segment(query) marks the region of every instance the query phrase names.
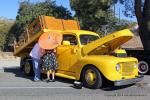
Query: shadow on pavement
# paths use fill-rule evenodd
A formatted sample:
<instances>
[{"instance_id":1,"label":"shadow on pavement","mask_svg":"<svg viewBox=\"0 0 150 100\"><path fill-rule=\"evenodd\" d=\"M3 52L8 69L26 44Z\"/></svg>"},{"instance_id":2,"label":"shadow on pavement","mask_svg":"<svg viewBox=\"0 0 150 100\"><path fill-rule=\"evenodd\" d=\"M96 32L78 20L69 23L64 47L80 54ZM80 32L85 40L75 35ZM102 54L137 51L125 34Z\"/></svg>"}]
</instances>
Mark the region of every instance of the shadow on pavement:
<instances>
[{"instance_id":1,"label":"shadow on pavement","mask_svg":"<svg viewBox=\"0 0 150 100\"><path fill-rule=\"evenodd\" d=\"M122 89L130 87L134 85L135 84L130 84L132 85L119 86L114 86L112 85L103 87L102 90L105 91L112 91Z\"/></svg>"},{"instance_id":2,"label":"shadow on pavement","mask_svg":"<svg viewBox=\"0 0 150 100\"><path fill-rule=\"evenodd\" d=\"M148 72L145 74L144 75L150 76L150 71L149 69L149 72ZM144 74L140 74L142 75Z\"/></svg>"},{"instance_id":3,"label":"shadow on pavement","mask_svg":"<svg viewBox=\"0 0 150 100\"><path fill-rule=\"evenodd\" d=\"M15 77L18 77L28 79L32 81L33 81L33 76L27 76L21 71L19 67L14 67L12 68L4 68L4 72L7 73L11 73L15 75ZM67 79L58 77L55 78L57 83L57 81L60 82L70 84L72 84L73 86L74 80ZM46 74L41 74L42 80L46 78Z\"/></svg>"},{"instance_id":4,"label":"shadow on pavement","mask_svg":"<svg viewBox=\"0 0 150 100\"><path fill-rule=\"evenodd\" d=\"M32 81L33 81L33 76L27 76L22 72L21 71L19 68L20 67L14 67L12 68L4 68L4 72L7 73L11 73L15 74L15 77L18 77L28 79ZM105 84L104 87L100 90L107 91L111 91L127 88L133 86L133 83L132 85L120 86L119 87L113 86L113 83L109 82L108 81L106 86ZM70 87L77 89L79 88L74 87L74 80L64 78L58 77L54 78L56 79L56 82L60 82L72 85ZM46 78L46 76L47 75L43 74L41 75L42 79Z\"/></svg>"},{"instance_id":5,"label":"shadow on pavement","mask_svg":"<svg viewBox=\"0 0 150 100\"><path fill-rule=\"evenodd\" d=\"M64 78L60 77L57 77L56 75L55 79L56 83L57 81L60 82L69 84L73 84L74 82L74 80ZM41 74L42 79L46 79L46 74Z\"/></svg>"},{"instance_id":6,"label":"shadow on pavement","mask_svg":"<svg viewBox=\"0 0 150 100\"><path fill-rule=\"evenodd\" d=\"M27 76L21 71L19 67L15 67L11 68L4 68L4 72L6 73L10 73L15 74L15 77L18 77L28 79L33 81L33 76Z\"/></svg>"}]
</instances>

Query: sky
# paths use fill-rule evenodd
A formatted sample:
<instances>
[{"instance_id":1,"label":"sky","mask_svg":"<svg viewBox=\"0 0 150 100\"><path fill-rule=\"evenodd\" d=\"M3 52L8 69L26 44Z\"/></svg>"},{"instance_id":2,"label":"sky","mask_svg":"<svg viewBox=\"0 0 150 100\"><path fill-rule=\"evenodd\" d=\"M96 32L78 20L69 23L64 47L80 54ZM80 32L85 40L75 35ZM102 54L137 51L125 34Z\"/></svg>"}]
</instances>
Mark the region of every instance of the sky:
<instances>
[{"instance_id":1,"label":"sky","mask_svg":"<svg viewBox=\"0 0 150 100\"><path fill-rule=\"evenodd\" d=\"M0 17L5 17L11 19L15 19L16 17L19 6L19 1L25 1L23 0L1 0L0 3ZM59 5L61 5L69 9L70 10L71 10L69 0L56 0L56 4ZM29 0L32 2L36 2L41 1L43 0Z\"/></svg>"},{"instance_id":2,"label":"sky","mask_svg":"<svg viewBox=\"0 0 150 100\"><path fill-rule=\"evenodd\" d=\"M115 12L115 16L122 19L125 19L129 20L137 22L135 21L137 21L135 16L134 16L131 18L124 16L124 15L123 11L125 11L125 9L124 5L122 5L118 3L114 6L116 7Z\"/></svg>"},{"instance_id":3,"label":"sky","mask_svg":"<svg viewBox=\"0 0 150 100\"><path fill-rule=\"evenodd\" d=\"M5 17L9 19L15 19L16 17L19 6L19 1L25 1L23 0L1 0L0 7L0 17ZM56 0L56 4L59 5L61 5L67 8L74 14L73 10L72 12L71 10L69 0ZM131 18L127 18L122 14L124 13L120 12L121 13L120 16L122 18L135 21L137 20L135 18L129 19ZM117 9L116 12L116 16L119 17L119 10L118 12L119 8L122 9L122 6L117 6L116 9ZM31 0L29 1L34 2L42 1L44 0Z\"/></svg>"}]
</instances>

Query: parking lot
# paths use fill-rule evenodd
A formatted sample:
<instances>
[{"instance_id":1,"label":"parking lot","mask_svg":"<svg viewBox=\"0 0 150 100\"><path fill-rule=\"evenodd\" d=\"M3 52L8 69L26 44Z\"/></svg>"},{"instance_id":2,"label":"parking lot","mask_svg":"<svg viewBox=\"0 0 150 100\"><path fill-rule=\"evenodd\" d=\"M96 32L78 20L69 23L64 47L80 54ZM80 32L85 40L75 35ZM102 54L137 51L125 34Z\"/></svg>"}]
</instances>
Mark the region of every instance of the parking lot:
<instances>
[{"instance_id":1,"label":"parking lot","mask_svg":"<svg viewBox=\"0 0 150 100\"><path fill-rule=\"evenodd\" d=\"M74 88L73 83L75 81L61 78L57 78L56 81L57 82L51 82L47 83L42 81L38 82L34 82L32 81L32 77L28 77L24 75L20 72L19 67L19 61L18 59L14 59L12 60L1 60L0 63L1 70L0 73L0 100L39 100L43 99L60 100L96 100L100 99L104 100L109 99L118 100L116 99L129 100L138 99L138 100L142 99L147 100L150 96L150 75L145 75L144 80L139 83L135 84L136 85L131 85L119 87L115 87L111 85L106 86L103 88L94 90L85 88L79 89Z\"/></svg>"}]
</instances>

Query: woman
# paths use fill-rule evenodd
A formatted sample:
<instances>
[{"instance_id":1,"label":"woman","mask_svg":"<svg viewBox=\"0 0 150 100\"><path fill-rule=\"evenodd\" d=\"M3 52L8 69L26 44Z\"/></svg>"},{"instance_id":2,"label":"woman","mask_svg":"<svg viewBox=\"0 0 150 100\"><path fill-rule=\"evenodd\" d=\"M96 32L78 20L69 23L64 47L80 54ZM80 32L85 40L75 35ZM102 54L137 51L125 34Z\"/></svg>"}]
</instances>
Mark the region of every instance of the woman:
<instances>
[{"instance_id":1,"label":"woman","mask_svg":"<svg viewBox=\"0 0 150 100\"><path fill-rule=\"evenodd\" d=\"M54 53L54 49L50 50L45 50L46 53L43 55L42 60L42 70L46 70L47 72L47 77L46 81L49 82L50 81L55 82L55 71L58 66L58 65L55 52ZM52 78L50 78L50 74L52 73Z\"/></svg>"},{"instance_id":2,"label":"woman","mask_svg":"<svg viewBox=\"0 0 150 100\"><path fill-rule=\"evenodd\" d=\"M56 48L61 44L62 40L62 34L60 32L54 31L50 31L52 32L47 32L42 34L39 39L38 41L41 48L43 48L46 52L44 56L41 58L43 59L42 62L43 62L42 69L47 71L47 77L46 81L49 82L50 80L50 70L52 73L52 80L54 83L55 79L55 71L58 66L55 53L54 51L55 49Z\"/></svg>"}]
</instances>

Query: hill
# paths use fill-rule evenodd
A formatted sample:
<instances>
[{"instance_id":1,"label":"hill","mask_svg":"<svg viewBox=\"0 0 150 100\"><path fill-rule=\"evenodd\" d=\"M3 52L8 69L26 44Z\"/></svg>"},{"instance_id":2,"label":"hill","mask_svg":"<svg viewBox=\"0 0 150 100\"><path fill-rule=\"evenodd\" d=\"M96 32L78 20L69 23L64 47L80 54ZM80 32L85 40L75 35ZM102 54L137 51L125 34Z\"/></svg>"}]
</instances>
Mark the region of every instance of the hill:
<instances>
[{"instance_id":1,"label":"hill","mask_svg":"<svg viewBox=\"0 0 150 100\"><path fill-rule=\"evenodd\" d=\"M6 43L6 38L8 34L9 30L15 21L16 20L11 19L3 18L5 17L0 17L0 50L1 52L4 48L4 44Z\"/></svg>"}]
</instances>

